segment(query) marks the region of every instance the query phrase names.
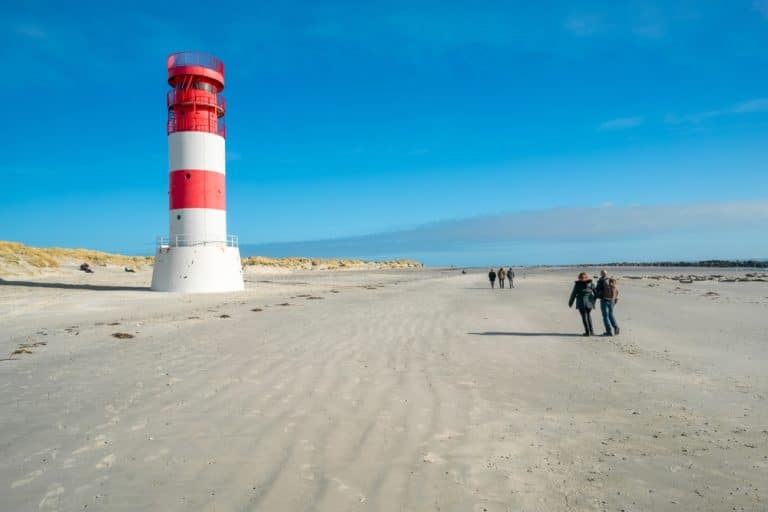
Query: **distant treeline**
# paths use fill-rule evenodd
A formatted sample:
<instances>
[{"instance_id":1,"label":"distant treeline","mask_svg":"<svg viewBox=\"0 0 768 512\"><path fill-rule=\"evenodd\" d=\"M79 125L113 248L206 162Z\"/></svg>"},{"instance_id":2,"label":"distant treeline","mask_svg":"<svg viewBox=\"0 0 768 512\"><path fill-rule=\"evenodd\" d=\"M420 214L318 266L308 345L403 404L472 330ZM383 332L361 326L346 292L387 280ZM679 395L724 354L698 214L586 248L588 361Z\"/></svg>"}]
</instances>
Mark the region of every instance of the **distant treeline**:
<instances>
[{"instance_id":1,"label":"distant treeline","mask_svg":"<svg viewBox=\"0 0 768 512\"><path fill-rule=\"evenodd\" d=\"M623 262L603 264L594 266L642 267L703 267L722 268L735 267L758 268L768 268L768 260L705 260L696 262L686 261L677 261L649 262L645 263L627 262Z\"/></svg>"}]
</instances>

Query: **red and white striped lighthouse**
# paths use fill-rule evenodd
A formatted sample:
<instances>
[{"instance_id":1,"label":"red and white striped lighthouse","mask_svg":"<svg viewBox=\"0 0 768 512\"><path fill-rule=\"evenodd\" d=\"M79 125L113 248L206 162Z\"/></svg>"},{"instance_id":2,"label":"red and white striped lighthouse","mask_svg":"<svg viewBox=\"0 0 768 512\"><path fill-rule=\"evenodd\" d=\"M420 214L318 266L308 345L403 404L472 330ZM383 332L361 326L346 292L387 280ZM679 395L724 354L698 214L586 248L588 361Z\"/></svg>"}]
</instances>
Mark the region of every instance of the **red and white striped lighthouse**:
<instances>
[{"instance_id":1,"label":"red and white striped lighthouse","mask_svg":"<svg viewBox=\"0 0 768 512\"><path fill-rule=\"evenodd\" d=\"M194 52L183 52L170 55L167 60L168 83L172 88L167 94L168 119L170 235L159 239L151 288L161 291L196 292L218 292L244 289L237 237L227 234L226 222L225 145L225 101L221 92L224 87L224 67L222 62L210 55Z\"/></svg>"}]
</instances>

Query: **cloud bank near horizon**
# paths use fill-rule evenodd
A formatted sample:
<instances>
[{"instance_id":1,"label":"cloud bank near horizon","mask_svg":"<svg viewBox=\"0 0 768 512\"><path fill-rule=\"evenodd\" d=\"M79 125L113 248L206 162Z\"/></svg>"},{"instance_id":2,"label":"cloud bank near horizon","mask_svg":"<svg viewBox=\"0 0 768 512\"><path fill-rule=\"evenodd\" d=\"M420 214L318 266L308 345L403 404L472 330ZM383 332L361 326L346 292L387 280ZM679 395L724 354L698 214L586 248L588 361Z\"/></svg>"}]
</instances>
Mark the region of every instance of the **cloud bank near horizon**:
<instances>
[{"instance_id":1,"label":"cloud bank near horizon","mask_svg":"<svg viewBox=\"0 0 768 512\"><path fill-rule=\"evenodd\" d=\"M351 237L310 241L243 245L249 251L281 255L309 254L313 256L370 257L423 255L448 255L459 250L464 255L486 253L492 248L512 247L529 252L532 259L539 251L535 248L543 245L578 248L601 247L601 260L625 260L638 247L648 248L646 252L638 257L647 258L657 254L659 259L668 253L660 240L679 240L690 245L692 254L686 259L703 259L722 256L724 249L732 248L734 254L725 257L767 257L768 253L767 231L768 221L768 200L751 200L679 204L614 206L609 204L597 206L562 208L533 211L524 211L443 221L401 230Z\"/></svg>"}]
</instances>

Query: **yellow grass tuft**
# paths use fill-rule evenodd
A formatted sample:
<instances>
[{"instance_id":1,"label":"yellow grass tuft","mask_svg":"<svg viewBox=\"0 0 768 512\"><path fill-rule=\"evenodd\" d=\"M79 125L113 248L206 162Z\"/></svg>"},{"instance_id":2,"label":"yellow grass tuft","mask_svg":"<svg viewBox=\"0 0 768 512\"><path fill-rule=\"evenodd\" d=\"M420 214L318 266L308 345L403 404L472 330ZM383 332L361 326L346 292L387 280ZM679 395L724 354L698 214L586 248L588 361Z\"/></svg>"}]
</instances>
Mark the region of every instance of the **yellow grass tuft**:
<instances>
[{"instance_id":1,"label":"yellow grass tuft","mask_svg":"<svg viewBox=\"0 0 768 512\"><path fill-rule=\"evenodd\" d=\"M243 266L263 266L297 270L330 270L343 269L366 268L374 267L379 268L422 268L424 265L416 261L404 259L381 261L377 262L354 259L326 258L289 257L281 258L272 258L261 256L251 256L242 260Z\"/></svg>"},{"instance_id":2,"label":"yellow grass tuft","mask_svg":"<svg viewBox=\"0 0 768 512\"><path fill-rule=\"evenodd\" d=\"M133 267L139 269L146 265L152 265L154 258L150 256L127 256L86 249L46 248L31 247L18 242L0 241L0 271L19 272L36 272L41 270L58 268L62 263L87 263L93 266L105 266L109 265ZM241 259L243 266L262 266L294 270L323 270L381 268L422 268L423 264L413 260L401 259L376 262L356 259L294 257L272 258L260 256L253 256Z\"/></svg>"},{"instance_id":3,"label":"yellow grass tuft","mask_svg":"<svg viewBox=\"0 0 768 512\"><path fill-rule=\"evenodd\" d=\"M152 264L154 258L143 256L127 256L86 249L44 248L31 247L17 242L0 241L0 264L4 267L16 267L20 269L28 269L37 270L49 268L58 268L62 262L73 262L88 263L92 265L104 266L108 265L127 266L140 268L147 264Z\"/></svg>"}]
</instances>

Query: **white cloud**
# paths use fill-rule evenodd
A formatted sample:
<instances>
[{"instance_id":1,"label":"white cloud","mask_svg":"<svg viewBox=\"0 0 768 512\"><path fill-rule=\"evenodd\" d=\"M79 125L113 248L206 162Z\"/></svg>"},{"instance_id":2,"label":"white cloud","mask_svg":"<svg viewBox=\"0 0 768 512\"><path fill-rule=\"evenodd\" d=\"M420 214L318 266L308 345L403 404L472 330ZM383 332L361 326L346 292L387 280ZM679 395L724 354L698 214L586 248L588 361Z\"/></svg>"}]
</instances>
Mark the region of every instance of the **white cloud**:
<instances>
[{"instance_id":1,"label":"white cloud","mask_svg":"<svg viewBox=\"0 0 768 512\"><path fill-rule=\"evenodd\" d=\"M763 112L768 111L768 98L763 98L761 99L757 99L741 103L734 106L731 110L732 113L740 113L759 112Z\"/></svg>"},{"instance_id":2,"label":"white cloud","mask_svg":"<svg viewBox=\"0 0 768 512\"><path fill-rule=\"evenodd\" d=\"M735 104L729 107L679 116L675 114L668 114L664 120L666 124L698 123L711 118L730 115L763 112L768 112L768 98L759 98Z\"/></svg>"},{"instance_id":3,"label":"white cloud","mask_svg":"<svg viewBox=\"0 0 768 512\"><path fill-rule=\"evenodd\" d=\"M18 23L15 28L16 33L31 39L48 39L48 34L43 28L38 25L30 23Z\"/></svg>"},{"instance_id":4,"label":"white cloud","mask_svg":"<svg viewBox=\"0 0 768 512\"><path fill-rule=\"evenodd\" d=\"M577 17L572 17L566 20L565 25L565 29L577 36L582 37L593 35L599 31L601 27L601 23L598 17L594 16L581 16Z\"/></svg>"},{"instance_id":5,"label":"white cloud","mask_svg":"<svg viewBox=\"0 0 768 512\"><path fill-rule=\"evenodd\" d=\"M602 130L617 130L631 128L638 126L643 123L643 118L639 116L635 117L631 117L619 118L607 121L602 123L599 128Z\"/></svg>"},{"instance_id":6,"label":"white cloud","mask_svg":"<svg viewBox=\"0 0 768 512\"><path fill-rule=\"evenodd\" d=\"M667 32L666 23L661 13L654 10L628 13L613 9L608 9L600 15L578 15L567 18L564 23L565 30L578 37L605 36L612 38L634 37L639 39L658 40L663 39Z\"/></svg>"},{"instance_id":7,"label":"white cloud","mask_svg":"<svg viewBox=\"0 0 768 512\"><path fill-rule=\"evenodd\" d=\"M756 10L766 18L768 19L768 0L755 0L753 5Z\"/></svg>"},{"instance_id":8,"label":"white cloud","mask_svg":"<svg viewBox=\"0 0 768 512\"><path fill-rule=\"evenodd\" d=\"M632 31L635 35L650 39L660 39L664 37L666 30L663 24L659 23L648 23L650 24L641 25L633 27Z\"/></svg>"},{"instance_id":9,"label":"white cloud","mask_svg":"<svg viewBox=\"0 0 768 512\"><path fill-rule=\"evenodd\" d=\"M768 198L763 200L651 205L637 205L617 206L609 203L594 207L576 208L557 208L544 210L513 212L504 214L443 221L404 230L353 237L305 242L269 244L272 248L278 248L287 254L295 246L314 254L405 253L415 251L427 251L449 250L492 243L528 243L551 242L588 244L602 242L636 241L661 236L681 236L709 242L717 247L716 233L762 230L768 221Z\"/></svg>"}]
</instances>

